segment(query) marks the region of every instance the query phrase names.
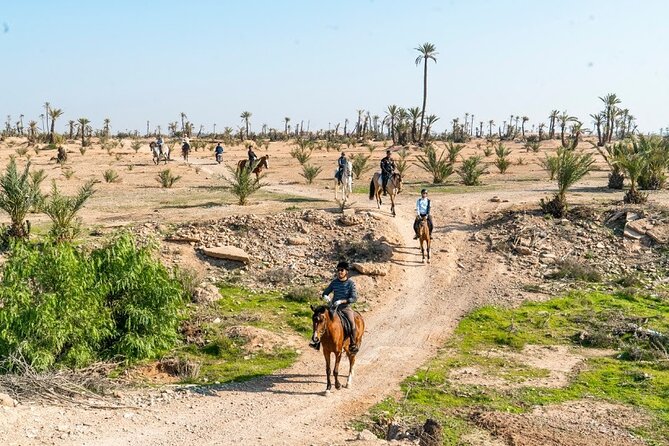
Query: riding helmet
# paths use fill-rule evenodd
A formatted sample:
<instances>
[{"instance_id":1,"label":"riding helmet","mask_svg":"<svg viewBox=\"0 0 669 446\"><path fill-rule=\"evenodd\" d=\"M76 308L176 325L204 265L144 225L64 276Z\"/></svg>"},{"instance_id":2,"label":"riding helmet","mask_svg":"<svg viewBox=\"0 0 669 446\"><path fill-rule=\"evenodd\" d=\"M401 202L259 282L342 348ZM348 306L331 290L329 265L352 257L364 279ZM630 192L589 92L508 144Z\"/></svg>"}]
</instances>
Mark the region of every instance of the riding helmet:
<instances>
[{"instance_id":1,"label":"riding helmet","mask_svg":"<svg viewBox=\"0 0 669 446\"><path fill-rule=\"evenodd\" d=\"M428 193L427 189L422 189L421 192L421 194L426 193L427 194Z\"/></svg>"},{"instance_id":2,"label":"riding helmet","mask_svg":"<svg viewBox=\"0 0 669 446\"><path fill-rule=\"evenodd\" d=\"M340 261L337 265L337 269L344 269L348 271L349 269L349 263L346 261Z\"/></svg>"}]
</instances>

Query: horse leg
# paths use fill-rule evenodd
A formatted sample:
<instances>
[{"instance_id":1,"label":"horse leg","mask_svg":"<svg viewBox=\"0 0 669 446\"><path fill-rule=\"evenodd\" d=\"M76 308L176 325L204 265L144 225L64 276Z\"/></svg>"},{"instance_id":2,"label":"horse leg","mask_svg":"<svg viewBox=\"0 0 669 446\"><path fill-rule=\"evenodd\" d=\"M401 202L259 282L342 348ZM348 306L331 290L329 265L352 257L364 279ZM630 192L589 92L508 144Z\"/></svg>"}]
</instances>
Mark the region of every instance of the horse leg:
<instances>
[{"instance_id":1,"label":"horse leg","mask_svg":"<svg viewBox=\"0 0 669 446\"><path fill-rule=\"evenodd\" d=\"M429 265L430 261L430 252L431 240L428 240L427 243L427 262Z\"/></svg>"},{"instance_id":2,"label":"horse leg","mask_svg":"<svg viewBox=\"0 0 669 446\"><path fill-rule=\"evenodd\" d=\"M335 354L335 363L333 372L335 383L335 387L338 391L341 387L341 385L338 378L339 373L338 372L340 362L342 354L341 350L340 352L336 353Z\"/></svg>"},{"instance_id":3,"label":"horse leg","mask_svg":"<svg viewBox=\"0 0 669 446\"><path fill-rule=\"evenodd\" d=\"M331 365L330 363L331 359L331 355L330 351L326 350L324 346L323 350L326 362L326 372L327 382L325 394L329 394L331 389L331 380L330 376L331 372Z\"/></svg>"},{"instance_id":4,"label":"horse leg","mask_svg":"<svg viewBox=\"0 0 669 446\"><path fill-rule=\"evenodd\" d=\"M349 389L352 388L352 385L354 373L354 369L355 359L356 355L352 353L348 352L350 353L347 353L349 361L349 372L348 377L346 383L344 387Z\"/></svg>"},{"instance_id":5,"label":"horse leg","mask_svg":"<svg viewBox=\"0 0 669 446\"><path fill-rule=\"evenodd\" d=\"M390 194L389 194L391 198L391 212L393 217L395 217L396 216L395 209L394 197L392 193Z\"/></svg>"},{"instance_id":6,"label":"horse leg","mask_svg":"<svg viewBox=\"0 0 669 446\"><path fill-rule=\"evenodd\" d=\"M420 246L422 258L422 261L424 264L425 260L425 255L423 243L423 239L421 239L420 242Z\"/></svg>"}]
</instances>

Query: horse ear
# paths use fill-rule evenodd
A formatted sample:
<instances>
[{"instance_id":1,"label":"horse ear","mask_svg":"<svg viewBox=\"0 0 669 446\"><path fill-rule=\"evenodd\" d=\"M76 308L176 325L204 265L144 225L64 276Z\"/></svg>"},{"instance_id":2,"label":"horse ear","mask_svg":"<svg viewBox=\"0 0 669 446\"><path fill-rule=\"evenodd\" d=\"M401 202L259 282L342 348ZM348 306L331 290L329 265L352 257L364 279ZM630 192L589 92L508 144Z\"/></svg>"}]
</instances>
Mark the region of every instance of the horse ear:
<instances>
[{"instance_id":1,"label":"horse ear","mask_svg":"<svg viewBox=\"0 0 669 446\"><path fill-rule=\"evenodd\" d=\"M312 303L310 306L310 307L313 312L315 312L316 309L315 308Z\"/></svg>"}]
</instances>

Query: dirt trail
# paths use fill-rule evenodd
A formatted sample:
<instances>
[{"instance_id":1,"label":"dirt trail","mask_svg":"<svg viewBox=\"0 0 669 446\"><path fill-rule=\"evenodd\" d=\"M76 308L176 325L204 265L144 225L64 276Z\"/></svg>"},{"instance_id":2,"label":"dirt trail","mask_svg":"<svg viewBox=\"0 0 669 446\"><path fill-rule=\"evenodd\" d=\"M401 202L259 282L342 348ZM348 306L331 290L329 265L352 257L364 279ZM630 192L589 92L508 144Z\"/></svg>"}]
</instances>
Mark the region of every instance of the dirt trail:
<instances>
[{"instance_id":1,"label":"dirt trail","mask_svg":"<svg viewBox=\"0 0 669 446\"><path fill-rule=\"evenodd\" d=\"M350 419L365 412L370 406L395 391L402 380L433 355L462 315L480 300L481 293L490 292L500 267L468 242L472 214L478 212L477 203L488 204L484 193L449 198L447 207L443 202L435 216L438 226L435 231L434 254L432 265L422 265L412 230L414 197L400 195L397 218L383 217L396 229L401 241L392 259L392 284L389 291L382 291L384 304L365 314L367 329L358 358L353 388L336 391L324 397L325 382L323 354L307 348L293 367L270 376L245 383L229 385L139 410L100 410L47 407L18 407L0 422L0 444L115 445L162 445L185 444L220 445L269 445L343 444L356 435L345 426ZM348 362L343 358L339 375L343 383L348 375ZM356 197L359 208L376 209L360 197ZM295 194L299 187L273 186ZM327 433L325 437L314 438L314 432ZM386 215L388 208L385 204L380 213Z\"/></svg>"}]
</instances>

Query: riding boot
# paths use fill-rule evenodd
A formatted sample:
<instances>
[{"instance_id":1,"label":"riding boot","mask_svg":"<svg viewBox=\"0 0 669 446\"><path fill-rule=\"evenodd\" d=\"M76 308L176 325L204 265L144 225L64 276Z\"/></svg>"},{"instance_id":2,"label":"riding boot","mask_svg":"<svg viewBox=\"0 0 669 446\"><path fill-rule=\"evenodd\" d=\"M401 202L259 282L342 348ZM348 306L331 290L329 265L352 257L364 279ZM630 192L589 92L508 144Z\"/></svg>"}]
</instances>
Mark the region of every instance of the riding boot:
<instances>
[{"instance_id":1,"label":"riding boot","mask_svg":"<svg viewBox=\"0 0 669 446\"><path fill-rule=\"evenodd\" d=\"M355 341L356 337L356 328L352 328L350 338L349 352L353 353L357 353L359 350L359 348Z\"/></svg>"},{"instance_id":2,"label":"riding boot","mask_svg":"<svg viewBox=\"0 0 669 446\"><path fill-rule=\"evenodd\" d=\"M419 234L416 232L414 236L414 240L417 240L419 238Z\"/></svg>"}]
</instances>

